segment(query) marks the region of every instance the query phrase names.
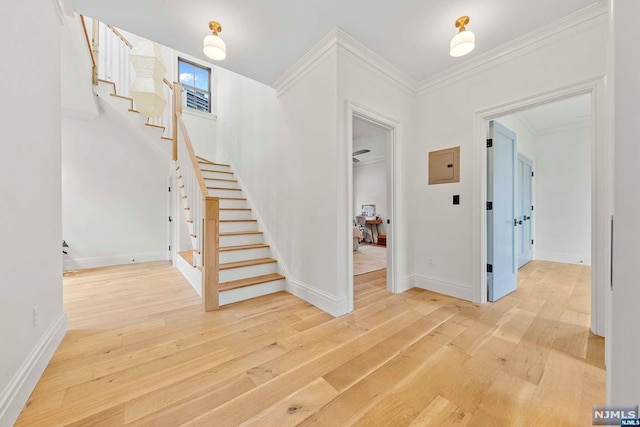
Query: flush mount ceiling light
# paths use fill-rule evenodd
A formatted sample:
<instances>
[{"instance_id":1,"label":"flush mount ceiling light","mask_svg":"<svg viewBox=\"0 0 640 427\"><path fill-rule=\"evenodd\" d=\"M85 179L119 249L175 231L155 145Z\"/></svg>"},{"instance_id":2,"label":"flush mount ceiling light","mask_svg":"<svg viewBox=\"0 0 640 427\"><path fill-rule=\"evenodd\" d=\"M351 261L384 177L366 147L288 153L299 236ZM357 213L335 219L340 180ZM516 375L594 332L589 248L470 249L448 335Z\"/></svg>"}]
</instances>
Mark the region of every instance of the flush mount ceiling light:
<instances>
[{"instance_id":1,"label":"flush mount ceiling light","mask_svg":"<svg viewBox=\"0 0 640 427\"><path fill-rule=\"evenodd\" d=\"M218 35L222 30L220 23L216 21L210 21L209 27L213 34L208 35L204 38L203 47L203 51L206 56L214 60L224 60L226 57L226 46L224 42Z\"/></svg>"},{"instance_id":2,"label":"flush mount ceiling light","mask_svg":"<svg viewBox=\"0 0 640 427\"><path fill-rule=\"evenodd\" d=\"M470 20L469 16L462 16L456 20L455 24L456 28L459 28L459 33L453 37L450 43L450 55L453 57L458 57L463 56L471 52L475 47L475 36L473 32L465 30Z\"/></svg>"}]
</instances>

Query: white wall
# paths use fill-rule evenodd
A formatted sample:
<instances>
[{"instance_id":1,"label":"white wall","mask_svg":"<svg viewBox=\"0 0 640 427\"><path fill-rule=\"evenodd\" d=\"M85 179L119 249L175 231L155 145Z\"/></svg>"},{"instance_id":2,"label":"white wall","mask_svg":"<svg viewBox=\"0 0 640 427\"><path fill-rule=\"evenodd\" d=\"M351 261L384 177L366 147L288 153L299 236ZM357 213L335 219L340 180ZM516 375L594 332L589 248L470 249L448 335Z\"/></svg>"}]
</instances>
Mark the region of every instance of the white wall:
<instances>
[{"instance_id":1,"label":"white wall","mask_svg":"<svg viewBox=\"0 0 640 427\"><path fill-rule=\"evenodd\" d=\"M208 114L202 114L198 112L192 112L188 109L184 107L182 116L194 149L197 155L210 159L214 159L217 157L216 138L216 121L215 116Z\"/></svg>"},{"instance_id":2,"label":"white wall","mask_svg":"<svg viewBox=\"0 0 640 427\"><path fill-rule=\"evenodd\" d=\"M613 0L613 30L615 39L613 57L613 94L615 157L615 175L614 204L615 214L613 260L613 283L611 321L612 332L606 343L611 356L607 366L608 403L619 405L637 405L640 401L640 334L637 312L640 299L640 287L638 283L638 255L640 251L640 224L637 219L640 208L640 187L638 183L638 160L640 156L640 145L637 140L640 132L637 103L640 96L640 59L629 52L635 52L636 42L640 37L640 29L635 21L640 14L640 2Z\"/></svg>"},{"instance_id":3,"label":"white wall","mask_svg":"<svg viewBox=\"0 0 640 427\"><path fill-rule=\"evenodd\" d=\"M601 16L574 28L567 34L558 34L542 42L469 70L445 82L429 87L419 95L418 103L417 136L409 141L405 148L409 152L403 170L406 176L407 200L412 200L412 208L407 210L412 229L412 252L415 265L415 274L439 279L426 284L442 291L469 299L481 299L479 277L474 275L481 267L479 245L474 246L473 242L480 242L480 222L479 214L483 201L474 207L473 199L480 200L478 174L484 159L478 157L477 164L472 163L473 154L483 152L473 145L482 129L477 128L476 115L481 111L528 98L604 75L606 71L607 26L605 17ZM429 151L461 145L461 182L456 184L426 186L428 173L425 160ZM453 207L451 200L452 194L461 194L461 204ZM434 264L431 268L423 260L433 258Z\"/></svg>"},{"instance_id":4,"label":"white wall","mask_svg":"<svg viewBox=\"0 0 640 427\"><path fill-rule=\"evenodd\" d=\"M99 266L168 259L168 180L170 159L151 146L150 142L131 133L123 124L105 111L94 121L63 119L62 134L62 166L63 236L70 247L64 258L64 269L89 268Z\"/></svg>"},{"instance_id":5,"label":"white wall","mask_svg":"<svg viewBox=\"0 0 640 427\"><path fill-rule=\"evenodd\" d=\"M254 205L262 227L288 280L286 289L334 314L342 314L346 300L338 297L336 248L339 244L335 232L339 209L336 205L337 182L333 166L337 163L336 122L336 56L334 52L320 59L317 66L305 74L288 90L279 97L272 88L220 68L217 74L218 87L217 136L220 160L231 162L238 172L243 188Z\"/></svg>"},{"instance_id":6,"label":"white wall","mask_svg":"<svg viewBox=\"0 0 640 427\"><path fill-rule=\"evenodd\" d=\"M536 198L534 215L536 227L535 242L535 258L548 261L591 264L591 153L590 128L584 128L543 136L536 139L536 166L535 170Z\"/></svg>"},{"instance_id":7,"label":"white wall","mask_svg":"<svg viewBox=\"0 0 640 427\"><path fill-rule=\"evenodd\" d=\"M386 233L386 225L384 220L389 217L387 211L386 165L385 161L378 161L370 164L355 165L353 168L353 178L354 188L353 192L354 210L354 215L360 215L362 205L367 204L376 204L376 214L381 216L383 223L377 226L381 235Z\"/></svg>"},{"instance_id":8,"label":"white wall","mask_svg":"<svg viewBox=\"0 0 640 427\"><path fill-rule=\"evenodd\" d=\"M346 150L348 141L347 128L347 101L354 102L390 119L397 122L395 155L396 179L395 185L396 189L395 218L392 212L381 212L395 224L396 235L392 235L390 227L386 226L388 245L395 245L397 254L396 263L396 273L398 290L404 290L411 279L412 264L415 259L410 252L408 234L415 224L409 224L407 210L412 208L412 201L407 198L406 186L408 180L414 180L416 176L406 173L405 168L408 157L415 154L405 150L413 136L415 103L414 94L405 87L397 80L388 76L341 45L338 49L338 96L337 100L338 112L338 139L340 148L338 162L338 208L343 214L338 218L345 218L338 225L338 239L340 243L338 256L339 282L340 295L346 295L348 278L347 263L351 256L348 246L349 240L344 237L350 235L346 227L351 224L348 212L347 195L348 185L347 168L351 163L350 153ZM391 160L387 154L387 161Z\"/></svg>"},{"instance_id":9,"label":"white wall","mask_svg":"<svg viewBox=\"0 0 640 427\"><path fill-rule=\"evenodd\" d=\"M61 240L61 184L60 180L61 54L60 38L61 26L52 2L17 2L0 17L0 36L5 42L0 47L0 90L2 94L0 101L3 137L0 143L3 155L3 166L0 170L0 234L2 241L0 252L0 379L0 425L10 427L13 423L66 331L66 320L62 303ZM37 306L37 324L33 320L33 308ZM46 49L42 49L42 40L46 40Z\"/></svg>"}]
</instances>

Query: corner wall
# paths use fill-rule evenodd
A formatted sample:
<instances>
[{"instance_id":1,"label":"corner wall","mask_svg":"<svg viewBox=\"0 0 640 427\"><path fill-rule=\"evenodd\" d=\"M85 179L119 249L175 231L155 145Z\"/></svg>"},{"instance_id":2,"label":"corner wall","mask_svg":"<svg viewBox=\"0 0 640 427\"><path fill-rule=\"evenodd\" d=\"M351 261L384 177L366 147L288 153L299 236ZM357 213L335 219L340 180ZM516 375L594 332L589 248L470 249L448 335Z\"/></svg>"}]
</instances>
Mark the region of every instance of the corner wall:
<instances>
[{"instance_id":1,"label":"corner wall","mask_svg":"<svg viewBox=\"0 0 640 427\"><path fill-rule=\"evenodd\" d=\"M64 118L62 127L63 237L69 245L68 254L63 256L65 269L93 268L102 266L162 260L168 260L168 178L170 171L170 159L144 139L133 134L118 120L104 110L97 119L90 121ZM158 145L167 142L158 140Z\"/></svg>"},{"instance_id":2,"label":"corner wall","mask_svg":"<svg viewBox=\"0 0 640 427\"><path fill-rule=\"evenodd\" d=\"M608 28L605 15L599 15L565 32L558 33L510 54L500 57L433 85L425 86L418 99L417 135L405 148L410 152L404 170L411 179L407 179L407 199L413 201L412 209L408 210L409 222L413 225L411 235L416 274L438 278L443 286L431 289L479 301L481 297L479 278L475 273L480 271L480 217L476 218L483 201L474 206L474 200L481 200L481 183L477 182L483 159L474 158L474 153L480 153L478 135L482 131L475 122L476 115L482 111L547 93L571 85L600 78L606 74ZM461 145L461 183L428 186L425 161L428 151ZM451 201L452 194L461 194L460 206L452 206ZM433 257L434 263L432 267L420 260ZM602 203L602 212L608 209L607 203ZM598 243L606 250L607 242ZM601 176L602 182L606 183L607 177ZM607 217L599 214L600 219Z\"/></svg>"},{"instance_id":3,"label":"corner wall","mask_svg":"<svg viewBox=\"0 0 640 427\"><path fill-rule=\"evenodd\" d=\"M0 169L0 234L2 241L0 252L0 344L0 426L13 425L35 385L66 332L67 326L62 299L61 208L61 133L60 129L61 109L61 21L52 2L16 2L0 16L0 36L5 42L1 44L0 82L3 135L2 141L3 165ZM46 49L42 49L42 40L46 40Z\"/></svg>"}]
</instances>

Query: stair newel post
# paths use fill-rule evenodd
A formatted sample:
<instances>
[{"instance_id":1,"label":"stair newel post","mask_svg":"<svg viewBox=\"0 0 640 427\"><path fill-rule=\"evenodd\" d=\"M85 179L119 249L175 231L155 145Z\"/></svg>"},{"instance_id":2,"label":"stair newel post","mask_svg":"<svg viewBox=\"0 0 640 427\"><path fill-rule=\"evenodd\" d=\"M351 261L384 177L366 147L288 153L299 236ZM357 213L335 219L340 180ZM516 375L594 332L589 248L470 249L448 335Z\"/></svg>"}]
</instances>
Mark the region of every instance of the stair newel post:
<instances>
[{"instance_id":1,"label":"stair newel post","mask_svg":"<svg viewBox=\"0 0 640 427\"><path fill-rule=\"evenodd\" d=\"M178 158L178 115L182 115L182 95L181 84L177 82L173 82L173 103L172 126L173 152L172 157L175 162Z\"/></svg>"},{"instance_id":2,"label":"stair newel post","mask_svg":"<svg viewBox=\"0 0 640 427\"><path fill-rule=\"evenodd\" d=\"M204 227L203 256L204 265L203 278L203 302L205 311L212 311L218 309L219 305L218 293L219 283L219 197L205 196L204 200L205 204L204 209Z\"/></svg>"}]
</instances>

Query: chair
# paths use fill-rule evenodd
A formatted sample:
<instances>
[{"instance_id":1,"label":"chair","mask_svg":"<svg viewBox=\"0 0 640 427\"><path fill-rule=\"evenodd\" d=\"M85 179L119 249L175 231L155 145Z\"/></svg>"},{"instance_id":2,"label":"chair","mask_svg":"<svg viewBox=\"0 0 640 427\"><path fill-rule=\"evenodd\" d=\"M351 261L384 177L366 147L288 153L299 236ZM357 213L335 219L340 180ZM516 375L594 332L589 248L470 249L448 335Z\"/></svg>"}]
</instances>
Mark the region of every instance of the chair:
<instances>
[{"instance_id":1,"label":"chair","mask_svg":"<svg viewBox=\"0 0 640 427\"><path fill-rule=\"evenodd\" d=\"M373 243L373 237L369 228L366 227L366 217L364 216L356 216L355 218L357 226L360 230L363 236L362 240L368 243Z\"/></svg>"}]
</instances>

